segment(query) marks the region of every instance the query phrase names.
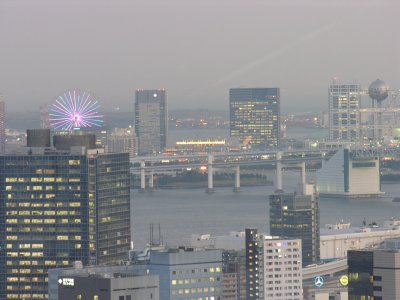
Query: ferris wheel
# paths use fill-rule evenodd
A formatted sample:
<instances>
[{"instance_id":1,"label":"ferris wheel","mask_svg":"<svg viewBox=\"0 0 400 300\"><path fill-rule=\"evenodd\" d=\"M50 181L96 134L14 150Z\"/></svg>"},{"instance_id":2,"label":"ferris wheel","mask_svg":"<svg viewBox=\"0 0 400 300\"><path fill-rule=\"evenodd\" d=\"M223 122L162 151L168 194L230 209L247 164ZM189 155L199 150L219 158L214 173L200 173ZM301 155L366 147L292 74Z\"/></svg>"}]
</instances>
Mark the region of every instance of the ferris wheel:
<instances>
[{"instance_id":1,"label":"ferris wheel","mask_svg":"<svg viewBox=\"0 0 400 300\"><path fill-rule=\"evenodd\" d=\"M103 123L103 116L98 111L99 107L100 107L98 103L90 93L73 90L69 90L56 98L50 109L49 118L50 123L53 128L59 130L69 130L78 129L84 127L101 127Z\"/></svg>"}]
</instances>

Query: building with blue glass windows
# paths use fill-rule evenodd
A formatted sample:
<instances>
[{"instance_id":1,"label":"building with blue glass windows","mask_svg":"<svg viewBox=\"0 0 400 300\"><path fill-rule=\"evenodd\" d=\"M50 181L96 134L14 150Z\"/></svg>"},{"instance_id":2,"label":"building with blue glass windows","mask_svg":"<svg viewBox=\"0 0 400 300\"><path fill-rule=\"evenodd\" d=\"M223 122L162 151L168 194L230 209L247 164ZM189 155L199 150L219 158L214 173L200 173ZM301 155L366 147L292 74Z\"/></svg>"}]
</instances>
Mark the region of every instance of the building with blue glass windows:
<instances>
[{"instance_id":1,"label":"building with blue glass windows","mask_svg":"<svg viewBox=\"0 0 400 300\"><path fill-rule=\"evenodd\" d=\"M130 200L129 157L128 153L105 154L102 149L89 149L83 146L74 146L67 150L45 147L24 147L17 154L0 156L0 191L1 195L0 214L0 299L47 299L47 271L51 268L71 266L74 262L79 261L86 265L98 264L103 265L115 263L125 259L130 248L131 239L130 230ZM67 141L60 140L65 147Z\"/></svg>"}]
</instances>

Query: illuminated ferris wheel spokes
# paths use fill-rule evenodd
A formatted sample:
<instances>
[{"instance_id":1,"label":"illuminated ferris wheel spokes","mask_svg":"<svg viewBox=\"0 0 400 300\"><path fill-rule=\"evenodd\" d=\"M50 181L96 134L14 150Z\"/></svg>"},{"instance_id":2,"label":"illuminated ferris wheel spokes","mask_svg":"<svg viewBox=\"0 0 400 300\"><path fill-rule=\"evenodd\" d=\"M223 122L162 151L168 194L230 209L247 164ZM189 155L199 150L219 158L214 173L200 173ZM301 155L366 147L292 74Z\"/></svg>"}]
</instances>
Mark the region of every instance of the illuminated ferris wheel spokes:
<instances>
[{"instance_id":1,"label":"illuminated ferris wheel spokes","mask_svg":"<svg viewBox=\"0 0 400 300\"><path fill-rule=\"evenodd\" d=\"M103 123L102 116L98 112L99 105L97 100L92 100L91 94L84 92L81 93L74 90L66 92L58 97L52 105L49 119L51 124L55 129L70 130L76 128L97 126L100 127Z\"/></svg>"}]
</instances>

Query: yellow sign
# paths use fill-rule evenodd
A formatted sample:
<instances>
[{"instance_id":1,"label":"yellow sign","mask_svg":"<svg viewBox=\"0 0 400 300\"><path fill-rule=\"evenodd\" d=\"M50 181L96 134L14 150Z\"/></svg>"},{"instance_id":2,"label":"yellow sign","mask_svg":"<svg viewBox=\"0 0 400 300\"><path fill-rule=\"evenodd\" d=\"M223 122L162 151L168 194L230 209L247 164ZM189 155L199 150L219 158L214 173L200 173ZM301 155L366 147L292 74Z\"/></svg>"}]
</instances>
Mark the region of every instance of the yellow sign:
<instances>
[{"instance_id":1,"label":"yellow sign","mask_svg":"<svg viewBox=\"0 0 400 300\"><path fill-rule=\"evenodd\" d=\"M347 286L348 284L348 276L346 275L344 275L340 277L340 282L342 286Z\"/></svg>"}]
</instances>

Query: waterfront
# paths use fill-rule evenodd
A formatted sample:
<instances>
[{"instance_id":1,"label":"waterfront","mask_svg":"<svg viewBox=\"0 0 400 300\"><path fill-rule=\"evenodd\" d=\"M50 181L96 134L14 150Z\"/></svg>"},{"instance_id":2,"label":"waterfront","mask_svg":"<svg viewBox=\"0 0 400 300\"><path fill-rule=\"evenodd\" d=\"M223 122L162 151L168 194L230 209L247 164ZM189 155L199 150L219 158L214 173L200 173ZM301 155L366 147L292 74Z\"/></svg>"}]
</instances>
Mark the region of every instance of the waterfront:
<instances>
[{"instance_id":1,"label":"waterfront","mask_svg":"<svg viewBox=\"0 0 400 300\"><path fill-rule=\"evenodd\" d=\"M149 223L161 224L163 239L169 246L187 244L191 234L196 233L210 233L214 235L224 235L236 230L242 230L246 227L255 227L261 231L268 232L268 197L274 190L274 186L264 186L262 187L245 187L240 194L233 193L231 188L218 188L214 194L209 195L205 193L204 189L178 190L157 190L153 193L140 194L137 190L132 190L131 203L134 245L139 250L149 242ZM382 190L386 192L385 197L377 199L336 199L321 198L320 203L321 225L328 223L334 223L342 219L351 222L353 226L360 226L365 218L369 224L375 220L378 224L392 217L400 217L400 203L393 203L392 199L399 196L400 184L382 184ZM284 181L284 191L292 191L299 177L296 172L285 172ZM267 178L273 178L274 174L270 173ZM307 176L312 180L314 173Z\"/></svg>"}]
</instances>

